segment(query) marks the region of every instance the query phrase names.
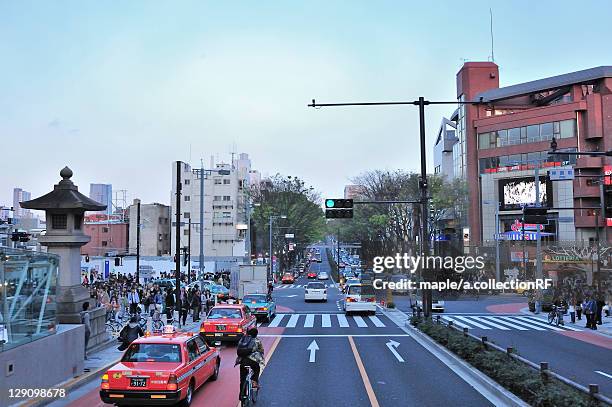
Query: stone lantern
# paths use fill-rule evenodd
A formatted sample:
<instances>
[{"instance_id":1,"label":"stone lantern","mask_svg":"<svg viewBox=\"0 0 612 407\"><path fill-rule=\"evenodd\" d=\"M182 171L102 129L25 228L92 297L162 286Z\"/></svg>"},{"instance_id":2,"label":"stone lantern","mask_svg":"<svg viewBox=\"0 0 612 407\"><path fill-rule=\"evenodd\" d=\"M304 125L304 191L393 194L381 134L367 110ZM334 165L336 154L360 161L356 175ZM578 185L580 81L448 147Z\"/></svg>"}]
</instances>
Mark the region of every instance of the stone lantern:
<instances>
[{"instance_id":1,"label":"stone lantern","mask_svg":"<svg viewBox=\"0 0 612 407\"><path fill-rule=\"evenodd\" d=\"M38 239L40 243L48 248L48 252L59 255L60 259L56 297L58 322L70 324L81 323L82 304L90 299L89 291L81 283L81 259L80 248L90 241L90 237L83 232L83 220L85 211L100 211L105 209L106 205L97 202L78 192L78 188L70 179L74 173L66 166L60 171L61 181L55 185L53 191L36 199L20 203L21 207L28 209L44 210L46 214L46 234ZM95 302L90 302L90 308L94 313ZM96 329L92 329L92 337Z\"/></svg>"}]
</instances>

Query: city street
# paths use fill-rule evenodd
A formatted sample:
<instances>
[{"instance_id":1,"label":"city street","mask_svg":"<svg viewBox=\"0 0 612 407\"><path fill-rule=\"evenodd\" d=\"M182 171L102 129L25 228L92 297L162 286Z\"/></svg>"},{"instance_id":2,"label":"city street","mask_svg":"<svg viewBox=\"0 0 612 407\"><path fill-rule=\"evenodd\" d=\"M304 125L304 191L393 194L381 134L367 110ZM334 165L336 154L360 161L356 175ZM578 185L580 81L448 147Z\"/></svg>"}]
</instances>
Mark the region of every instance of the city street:
<instances>
[{"instance_id":1,"label":"city street","mask_svg":"<svg viewBox=\"0 0 612 407\"><path fill-rule=\"evenodd\" d=\"M258 406L328 406L341 405L364 406L376 405L392 407L409 400L411 405L427 406L454 405L487 406L492 405L487 399L411 338L406 331L380 312L375 315L352 315L347 317L338 308L341 295L333 280L324 281L328 286L328 302L305 303L303 286L309 281L303 276L293 284L275 286L274 295L278 308L277 316L269 323L259 323L259 331L267 353L273 351L262 374ZM193 405L236 406L238 391L238 368L232 367L236 354L234 346L224 346L222 350L222 362L219 380L205 385L194 396ZM104 405L98 397L99 380L95 380L70 392L70 398L54 402L51 406L91 407ZM324 255L323 262L312 266L315 271L332 271ZM445 383L433 390L432 383Z\"/></svg>"}]
</instances>

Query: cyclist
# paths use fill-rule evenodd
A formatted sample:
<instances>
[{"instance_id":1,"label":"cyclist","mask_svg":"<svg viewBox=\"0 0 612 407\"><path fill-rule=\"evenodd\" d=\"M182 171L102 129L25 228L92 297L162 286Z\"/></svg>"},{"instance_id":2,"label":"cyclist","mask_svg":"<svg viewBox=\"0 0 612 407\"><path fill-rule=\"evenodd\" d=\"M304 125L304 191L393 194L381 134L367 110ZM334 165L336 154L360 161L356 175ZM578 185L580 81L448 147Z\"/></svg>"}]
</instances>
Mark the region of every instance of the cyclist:
<instances>
[{"instance_id":1,"label":"cyclist","mask_svg":"<svg viewBox=\"0 0 612 407\"><path fill-rule=\"evenodd\" d=\"M257 338L258 330L255 326L248 330L246 335L240 340L237 346L237 352L238 356L234 365L240 365L240 389L242 390L248 372L247 365L253 370L252 383L253 388L258 388L258 384L260 371L260 365L264 365L264 348L261 340Z\"/></svg>"}]
</instances>

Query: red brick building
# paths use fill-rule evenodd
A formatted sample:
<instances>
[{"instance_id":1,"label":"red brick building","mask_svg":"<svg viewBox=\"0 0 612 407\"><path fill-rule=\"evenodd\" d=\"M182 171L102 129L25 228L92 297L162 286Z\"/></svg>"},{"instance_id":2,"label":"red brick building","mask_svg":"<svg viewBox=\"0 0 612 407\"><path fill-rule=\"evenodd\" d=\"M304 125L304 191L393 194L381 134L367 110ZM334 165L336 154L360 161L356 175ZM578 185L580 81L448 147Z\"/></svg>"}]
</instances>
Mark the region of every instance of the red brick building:
<instances>
[{"instance_id":1,"label":"red brick building","mask_svg":"<svg viewBox=\"0 0 612 407\"><path fill-rule=\"evenodd\" d=\"M92 238L86 245L82 246L81 251L81 255L98 256L103 256L110 252L110 255L124 254L128 254L129 235L129 223L118 220L96 221L93 222L86 219L84 223L84 233Z\"/></svg>"},{"instance_id":2,"label":"red brick building","mask_svg":"<svg viewBox=\"0 0 612 407\"><path fill-rule=\"evenodd\" d=\"M470 244L479 244L486 240L492 240L496 232L495 213L499 208L500 232L511 234L511 227L520 216L522 204L534 204L536 200L535 189L536 166L539 172L539 199L543 206L562 209L550 209L549 214L552 219L546 230L550 240L594 240L599 232L602 240L607 236L604 216L597 210L565 210L561 208L600 207L600 189L596 179L576 178L572 181L549 182L545 177L549 168L574 169L576 174L601 176L609 159L602 157L548 155L553 136L558 143L558 151L612 151L612 66L603 66L499 88L499 66L490 62L467 62L457 74L457 100L480 103L460 106L451 119L457 123L457 140L453 148L453 176L467 179L470 197L468 219L470 234Z\"/></svg>"}]
</instances>

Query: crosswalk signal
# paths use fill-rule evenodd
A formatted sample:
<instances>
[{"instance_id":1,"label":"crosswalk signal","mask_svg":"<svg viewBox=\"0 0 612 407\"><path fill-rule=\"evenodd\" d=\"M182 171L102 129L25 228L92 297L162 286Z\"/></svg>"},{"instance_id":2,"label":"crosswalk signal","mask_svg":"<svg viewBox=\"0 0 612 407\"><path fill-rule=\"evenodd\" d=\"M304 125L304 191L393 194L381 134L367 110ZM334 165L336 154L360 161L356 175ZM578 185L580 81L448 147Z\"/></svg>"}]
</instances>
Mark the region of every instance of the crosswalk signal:
<instances>
[{"instance_id":1,"label":"crosswalk signal","mask_svg":"<svg viewBox=\"0 0 612 407\"><path fill-rule=\"evenodd\" d=\"M326 218L353 218L353 199L325 199L325 212Z\"/></svg>"},{"instance_id":2,"label":"crosswalk signal","mask_svg":"<svg viewBox=\"0 0 612 407\"><path fill-rule=\"evenodd\" d=\"M525 207L523 212L524 218L524 223L529 224L547 224L547 209L538 207L532 208Z\"/></svg>"}]
</instances>

